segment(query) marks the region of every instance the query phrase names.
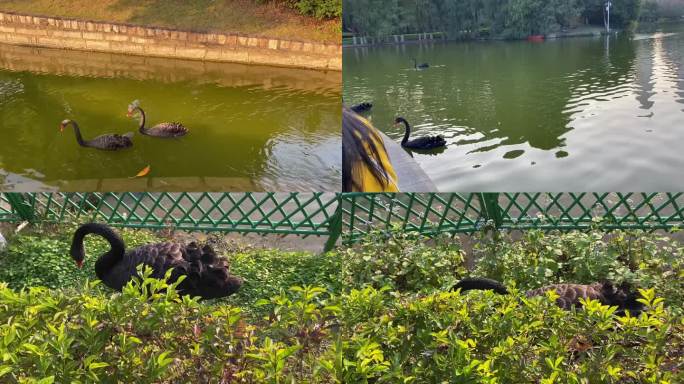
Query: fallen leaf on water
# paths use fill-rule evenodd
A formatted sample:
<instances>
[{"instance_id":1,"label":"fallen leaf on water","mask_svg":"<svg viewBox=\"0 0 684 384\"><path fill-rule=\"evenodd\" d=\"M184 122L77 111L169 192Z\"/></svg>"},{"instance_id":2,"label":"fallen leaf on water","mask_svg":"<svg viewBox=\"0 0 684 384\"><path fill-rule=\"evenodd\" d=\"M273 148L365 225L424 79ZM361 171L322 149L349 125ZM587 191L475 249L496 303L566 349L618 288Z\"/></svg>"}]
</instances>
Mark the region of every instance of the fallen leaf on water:
<instances>
[{"instance_id":1,"label":"fallen leaf on water","mask_svg":"<svg viewBox=\"0 0 684 384\"><path fill-rule=\"evenodd\" d=\"M131 178L139 177L143 177L149 174L150 170L151 169L149 165L148 165L139 172L134 176Z\"/></svg>"}]
</instances>

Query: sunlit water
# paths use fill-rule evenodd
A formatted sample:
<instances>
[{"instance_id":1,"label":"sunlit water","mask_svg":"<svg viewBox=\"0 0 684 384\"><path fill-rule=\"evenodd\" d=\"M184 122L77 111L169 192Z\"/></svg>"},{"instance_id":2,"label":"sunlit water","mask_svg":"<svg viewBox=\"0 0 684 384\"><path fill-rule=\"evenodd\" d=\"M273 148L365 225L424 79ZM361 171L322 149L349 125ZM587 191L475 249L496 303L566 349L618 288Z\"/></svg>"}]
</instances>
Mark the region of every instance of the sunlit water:
<instances>
[{"instance_id":1,"label":"sunlit water","mask_svg":"<svg viewBox=\"0 0 684 384\"><path fill-rule=\"evenodd\" d=\"M337 73L216 63L209 63L7 46L0 45L0 190L140 191L147 190L195 191L266 190L270 191L323 190L336 191L340 189L341 165L339 124L341 75ZM190 134L180 139L162 139L135 134L133 148L115 152L78 147L72 128L60 134L59 123L66 118L77 120L86 139L107 133L123 133L137 130L137 121L126 117L127 105L137 98L147 113L148 126L167 121L180 121L189 128ZM148 165L151 171L145 178L131 178Z\"/></svg>"},{"instance_id":2,"label":"sunlit water","mask_svg":"<svg viewBox=\"0 0 684 384\"><path fill-rule=\"evenodd\" d=\"M403 135L403 128L393 128L393 117L402 116L412 123L415 136L441 134L449 144L444 152L412 154L441 191L509 191L534 190L555 191L667 191L684 190L684 25L678 24L662 25L655 31L615 37L571 38L540 43L520 42L485 42L392 46L344 49L344 100L349 104L373 100L374 108L369 116L375 125L398 142ZM432 64L430 69L418 71L412 69L411 57Z\"/></svg>"}]
</instances>

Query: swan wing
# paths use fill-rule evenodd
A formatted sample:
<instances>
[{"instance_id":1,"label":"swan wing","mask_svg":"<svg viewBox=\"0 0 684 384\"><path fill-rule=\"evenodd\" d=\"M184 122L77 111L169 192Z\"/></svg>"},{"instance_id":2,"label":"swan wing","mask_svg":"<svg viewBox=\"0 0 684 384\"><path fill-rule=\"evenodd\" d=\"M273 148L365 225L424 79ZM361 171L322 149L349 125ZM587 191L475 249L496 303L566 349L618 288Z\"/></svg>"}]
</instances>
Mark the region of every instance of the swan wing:
<instances>
[{"instance_id":1,"label":"swan wing","mask_svg":"<svg viewBox=\"0 0 684 384\"><path fill-rule=\"evenodd\" d=\"M432 148L441 147L447 144L445 140L442 136L424 136L408 141L405 146L413 148Z\"/></svg>"},{"instance_id":2,"label":"swan wing","mask_svg":"<svg viewBox=\"0 0 684 384\"><path fill-rule=\"evenodd\" d=\"M107 150L114 150L126 148L132 146L132 142L130 136L126 135L112 134L108 134L106 135L102 135L95 138L86 142L87 146Z\"/></svg>"},{"instance_id":3,"label":"swan wing","mask_svg":"<svg viewBox=\"0 0 684 384\"><path fill-rule=\"evenodd\" d=\"M188 129L182 124L178 122L165 122L154 126L146 130L146 134L153 136L166 137L177 137L185 135L188 133Z\"/></svg>"}]
</instances>

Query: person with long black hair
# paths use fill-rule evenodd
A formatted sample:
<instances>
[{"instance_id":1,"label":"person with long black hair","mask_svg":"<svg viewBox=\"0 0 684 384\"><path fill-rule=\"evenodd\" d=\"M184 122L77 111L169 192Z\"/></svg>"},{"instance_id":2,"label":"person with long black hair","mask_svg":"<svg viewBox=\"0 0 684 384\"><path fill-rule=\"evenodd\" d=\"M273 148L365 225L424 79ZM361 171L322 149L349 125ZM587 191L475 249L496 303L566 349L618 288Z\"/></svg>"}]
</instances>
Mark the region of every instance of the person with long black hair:
<instances>
[{"instance_id":1,"label":"person with long black hair","mask_svg":"<svg viewBox=\"0 0 684 384\"><path fill-rule=\"evenodd\" d=\"M370 122L347 107L343 107L342 134L343 138L342 147L342 157L343 167L342 171L343 185L343 192L398 192L397 177L391 164L382 138Z\"/></svg>"}]
</instances>

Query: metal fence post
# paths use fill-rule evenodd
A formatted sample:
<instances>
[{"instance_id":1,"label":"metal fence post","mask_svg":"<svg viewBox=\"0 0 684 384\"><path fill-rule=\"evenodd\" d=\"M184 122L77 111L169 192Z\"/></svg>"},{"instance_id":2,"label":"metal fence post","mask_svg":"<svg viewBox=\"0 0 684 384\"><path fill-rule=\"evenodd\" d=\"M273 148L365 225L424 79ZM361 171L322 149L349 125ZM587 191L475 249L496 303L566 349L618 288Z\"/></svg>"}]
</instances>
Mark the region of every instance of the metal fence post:
<instances>
[{"instance_id":1,"label":"metal fence post","mask_svg":"<svg viewBox=\"0 0 684 384\"><path fill-rule=\"evenodd\" d=\"M329 235L328 239L325 244L324 248L324 252L327 252L333 249L337 241L340 237L342 233L342 193L336 193L337 206L335 212L331 217L329 224Z\"/></svg>"},{"instance_id":2,"label":"metal fence post","mask_svg":"<svg viewBox=\"0 0 684 384\"><path fill-rule=\"evenodd\" d=\"M480 193L479 195L480 201L484 208L482 211L487 221L492 220L496 229L500 229L503 225L503 220L501 207L499 206L498 201L499 193Z\"/></svg>"},{"instance_id":3,"label":"metal fence post","mask_svg":"<svg viewBox=\"0 0 684 384\"><path fill-rule=\"evenodd\" d=\"M35 217L34 213L33 208L24 198L23 194L15 192L5 193L7 200L12 208L18 215L22 220L27 221L33 221Z\"/></svg>"}]
</instances>

